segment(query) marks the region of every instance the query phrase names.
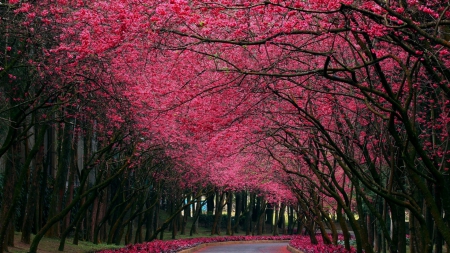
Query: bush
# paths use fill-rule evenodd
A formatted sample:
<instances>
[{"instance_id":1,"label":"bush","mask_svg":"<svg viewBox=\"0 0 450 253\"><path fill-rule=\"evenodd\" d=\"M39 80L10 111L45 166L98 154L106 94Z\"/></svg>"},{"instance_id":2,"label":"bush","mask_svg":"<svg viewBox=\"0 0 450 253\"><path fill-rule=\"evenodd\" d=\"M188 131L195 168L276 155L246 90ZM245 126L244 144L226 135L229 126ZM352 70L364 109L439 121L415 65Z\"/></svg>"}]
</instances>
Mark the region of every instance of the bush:
<instances>
[{"instance_id":1,"label":"bush","mask_svg":"<svg viewBox=\"0 0 450 253\"><path fill-rule=\"evenodd\" d=\"M350 251L347 251L344 246L340 245L327 245L323 243L321 236L317 236L317 240L320 242L316 245L311 243L309 237L303 236L294 239L290 241L289 245L304 252L305 253L343 253L352 252L350 253L356 252L355 248L351 247Z\"/></svg>"}]
</instances>

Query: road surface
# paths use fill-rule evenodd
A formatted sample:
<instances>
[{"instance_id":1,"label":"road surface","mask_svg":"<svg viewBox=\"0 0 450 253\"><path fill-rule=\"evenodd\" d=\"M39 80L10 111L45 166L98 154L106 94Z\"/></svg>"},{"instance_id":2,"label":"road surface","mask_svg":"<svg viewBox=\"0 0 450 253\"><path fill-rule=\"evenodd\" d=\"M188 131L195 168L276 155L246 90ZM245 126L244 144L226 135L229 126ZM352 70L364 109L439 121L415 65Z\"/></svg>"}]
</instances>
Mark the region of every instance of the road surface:
<instances>
[{"instance_id":1,"label":"road surface","mask_svg":"<svg viewBox=\"0 0 450 253\"><path fill-rule=\"evenodd\" d=\"M278 243L264 243L242 244L231 244L216 246L208 246L197 251L194 252L198 253L227 253L231 252L248 253L290 253L287 249L288 242L280 242Z\"/></svg>"}]
</instances>

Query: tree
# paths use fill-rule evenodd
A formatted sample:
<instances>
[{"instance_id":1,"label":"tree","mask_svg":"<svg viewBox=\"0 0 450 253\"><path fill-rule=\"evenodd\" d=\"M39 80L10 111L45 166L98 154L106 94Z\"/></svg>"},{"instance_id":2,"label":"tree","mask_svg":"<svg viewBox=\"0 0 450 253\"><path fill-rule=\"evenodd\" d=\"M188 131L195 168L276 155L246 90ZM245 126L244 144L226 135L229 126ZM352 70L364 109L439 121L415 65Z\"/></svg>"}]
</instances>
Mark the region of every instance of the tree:
<instances>
[{"instance_id":1,"label":"tree","mask_svg":"<svg viewBox=\"0 0 450 253\"><path fill-rule=\"evenodd\" d=\"M50 87L58 91L59 115L65 124L86 118L86 125L94 127L93 135L101 133L99 144L107 146L109 138L120 132L124 136L123 157L135 157L129 153L134 147L129 140L140 140L145 144L139 152L155 143L165 146L166 155L172 159L173 170L187 178L181 181L174 173L167 177L185 188L195 185L208 185L229 191L248 190L253 195L259 191L272 203L298 202L308 222L307 226L311 232L316 225L324 232L326 223L332 228L331 220L323 222L316 216L327 217L327 209L337 212L342 224L344 213L357 233L357 252L380 250L385 243L391 252L405 252L404 210L409 212L412 226L411 249L418 252L431 252L435 241L437 251L441 251L442 242L450 243L449 220L450 190L448 182L448 109L449 45L448 41L449 7L440 1L382 1L376 0L352 1L252 1L244 4L231 2L177 1L162 2L129 0L116 3L97 1L80 4L66 2L49 14L32 10L25 4L13 2L31 20L36 13L39 17L54 17L51 29L60 35L46 55L57 77ZM10 149L19 133L11 127L2 153ZM373 218L382 230L371 240L372 227L364 222ZM70 111L81 104L85 110L72 118ZM184 193L175 190L177 208ZM104 121L92 121L97 113L105 117ZM323 234L325 241L336 243L335 234L332 240ZM287 186L293 191L281 199ZM101 108L101 102L109 104L111 108ZM163 231L169 223L165 223L157 232ZM62 79L63 89L57 85ZM253 201L248 211L253 212ZM174 207L173 219L178 214ZM433 228L437 233L428 233Z\"/></svg>"}]
</instances>

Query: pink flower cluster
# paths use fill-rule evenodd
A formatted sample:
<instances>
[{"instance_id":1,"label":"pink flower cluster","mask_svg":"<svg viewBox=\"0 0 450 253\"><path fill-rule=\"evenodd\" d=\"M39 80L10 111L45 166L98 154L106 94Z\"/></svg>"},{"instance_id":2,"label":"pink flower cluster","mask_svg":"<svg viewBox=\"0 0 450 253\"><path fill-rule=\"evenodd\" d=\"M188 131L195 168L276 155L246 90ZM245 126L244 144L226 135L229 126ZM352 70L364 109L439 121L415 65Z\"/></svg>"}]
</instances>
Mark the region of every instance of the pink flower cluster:
<instances>
[{"instance_id":1,"label":"pink flower cluster","mask_svg":"<svg viewBox=\"0 0 450 253\"><path fill-rule=\"evenodd\" d=\"M350 251L346 250L344 246L340 245L327 245L322 242L322 238L317 236L317 240L320 242L317 244L312 244L309 237L305 236L301 236L303 237L297 237L291 240L289 244L292 247L302 251L305 253L352 253L357 252L355 248L351 247Z\"/></svg>"},{"instance_id":2,"label":"pink flower cluster","mask_svg":"<svg viewBox=\"0 0 450 253\"><path fill-rule=\"evenodd\" d=\"M197 246L198 245L206 243L222 242L233 241L242 241L265 240L291 240L299 236L285 235L281 236L226 236L208 237L185 239L163 241L159 240L156 240L149 242L139 244L129 245L123 248L117 249L112 249L96 252L99 253L164 253L172 253Z\"/></svg>"}]
</instances>

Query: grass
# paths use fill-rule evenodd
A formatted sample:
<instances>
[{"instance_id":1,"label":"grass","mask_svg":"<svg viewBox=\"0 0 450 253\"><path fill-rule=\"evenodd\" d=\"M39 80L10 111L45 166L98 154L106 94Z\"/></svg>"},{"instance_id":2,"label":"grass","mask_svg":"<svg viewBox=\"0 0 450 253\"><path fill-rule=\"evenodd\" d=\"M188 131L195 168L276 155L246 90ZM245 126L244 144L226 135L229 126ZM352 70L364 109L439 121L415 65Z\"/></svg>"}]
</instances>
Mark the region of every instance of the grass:
<instances>
[{"instance_id":1,"label":"grass","mask_svg":"<svg viewBox=\"0 0 450 253\"><path fill-rule=\"evenodd\" d=\"M70 238L67 241L66 239L65 250L62 252L71 253L92 252L103 249L119 248L124 246L109 245L105 244L100 244L96 245L90 242L83 241L79 241L79 244L77 245L72 244ZM58 252L59 243L59 239L47 238L44 237L41 241L38 248L38 253L54 253ZM9 247L9 251L13 253L27 253L30 245L20 242L21 234L20 232L15 232L15 247ZM31 240L35 237L32 235Z\"/></svg>"}]
</instances>

